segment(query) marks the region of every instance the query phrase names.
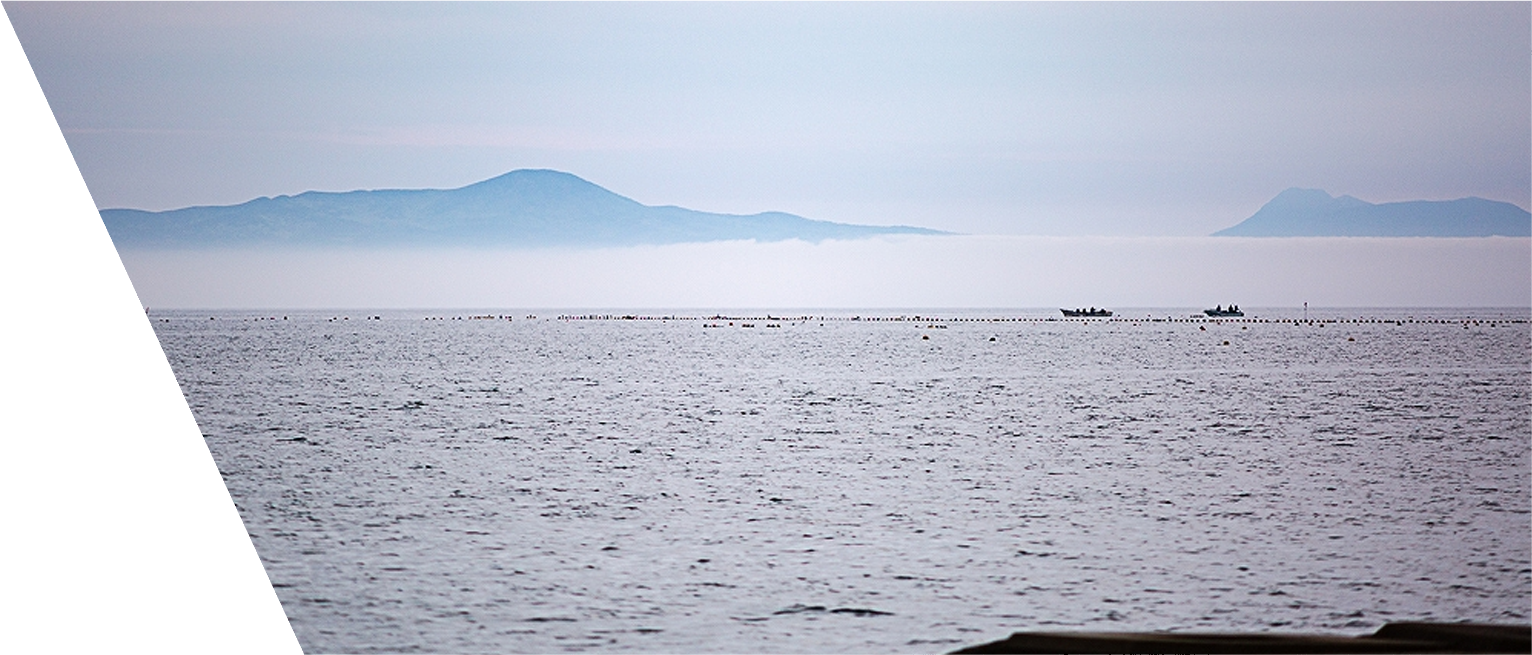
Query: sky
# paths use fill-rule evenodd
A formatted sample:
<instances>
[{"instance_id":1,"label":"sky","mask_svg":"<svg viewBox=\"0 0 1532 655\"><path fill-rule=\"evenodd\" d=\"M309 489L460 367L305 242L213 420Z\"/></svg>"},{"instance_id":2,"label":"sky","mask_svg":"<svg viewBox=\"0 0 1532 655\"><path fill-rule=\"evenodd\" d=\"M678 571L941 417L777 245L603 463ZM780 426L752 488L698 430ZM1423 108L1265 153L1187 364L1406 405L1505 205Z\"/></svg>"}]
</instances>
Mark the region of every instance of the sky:
<instances>
[{"instance_id":1,"label":"sky","mask_svg":"<svg viewBox=\"0 0 1532 655\"><path fill-rule=\"evenodd\" d=\"M916 225L970 234L1171 237L1206 235L1241 221L1286 187L1318 188L1375 202L1476 196L1528 206L1532 189L1532 17L1529 3L465 3L4 3L5 8L96 205L157 210L319 190L458 187L523 167L568 171L640 202L730 213L781 211L843 223Z\"/></svg>"}]
</instances>

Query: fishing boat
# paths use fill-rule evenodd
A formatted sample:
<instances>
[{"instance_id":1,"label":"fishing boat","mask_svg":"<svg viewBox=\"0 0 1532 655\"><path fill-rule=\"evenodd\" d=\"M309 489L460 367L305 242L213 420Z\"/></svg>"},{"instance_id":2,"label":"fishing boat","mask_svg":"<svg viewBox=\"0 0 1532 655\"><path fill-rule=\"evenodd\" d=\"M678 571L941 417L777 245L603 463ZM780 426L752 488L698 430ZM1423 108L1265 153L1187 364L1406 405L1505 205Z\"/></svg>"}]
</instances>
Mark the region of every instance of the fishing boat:
<instances>
[{"instance_id":1,"label":"fishing boat","mask_svg":"<svg viewBox=\"0 0 1532 655\"><path fill-rule=\"evenodd\" d=\"M1210 317L1243 317L1245 314L1239 309L1237 305L1230 305L1227 309L1216 305L1214 309L1205 309L1203 313Z\"/></svg>"},{"instance_id":2,"label":"fishing boat","mask_svg":"<svg viewBox=\"0 0 1532 655\"><path fill-rule=\"evenodd\" d=\"M1087 309L1059 309L1065 317L1109 317L1114 314L1106 309L1100 309L1092 307Z\"/></svg>"}]
</instances>

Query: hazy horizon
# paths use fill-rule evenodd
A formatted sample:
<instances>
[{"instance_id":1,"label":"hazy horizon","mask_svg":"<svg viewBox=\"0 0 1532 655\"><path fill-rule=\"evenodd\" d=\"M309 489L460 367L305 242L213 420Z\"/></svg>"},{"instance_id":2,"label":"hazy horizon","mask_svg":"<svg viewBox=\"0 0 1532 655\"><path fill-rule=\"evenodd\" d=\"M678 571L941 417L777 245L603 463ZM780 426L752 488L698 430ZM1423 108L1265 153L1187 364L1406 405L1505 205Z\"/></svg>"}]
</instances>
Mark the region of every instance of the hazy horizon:
<instances>
[{"instance_id":1,"label":"hazy horizon","mask_svg":"<svg viewBox=\"0 0 1532 655\"><path fill-rule=\"evenodd\" d=\"M737 214L777 211L838 223L917 226L971 234L1083 236L1193 236L1234 225L1287 187L1316 188L1373 202L1481 197L1527 207L1532 190L1532 76L1526 3L1209 4L815 3L339 3L6 3L8 14L98 206L159 210L321 190L454 188L523 167L563 170L646 204Z\"/></svg>"},{"instance_id":2,"label":"hazy horizon","mask_svg":"<svg viewBox=\"0 0 1532 655\"><path fill-rule=\"evenodd\" d=\"M1522 305L1532 296L1532 251L1527 240L1202 240L1247 218L1285 188L1312 188L1373 202L1481 197L1526 207L1532 190L1531 6L1524 4L1091 4L283 3L69 4L6 2L7 12L97 206L160 210L322 190L457 188L523 168L563 170L645 205L744 215L770 211L853 225L908 225L979 236L809 244L732 242L647 249L450 251L404 250L120 252L144 305L155 306L707 305L963 306L1298 304L1369 306Z\"/></svg>"}]
</instances>

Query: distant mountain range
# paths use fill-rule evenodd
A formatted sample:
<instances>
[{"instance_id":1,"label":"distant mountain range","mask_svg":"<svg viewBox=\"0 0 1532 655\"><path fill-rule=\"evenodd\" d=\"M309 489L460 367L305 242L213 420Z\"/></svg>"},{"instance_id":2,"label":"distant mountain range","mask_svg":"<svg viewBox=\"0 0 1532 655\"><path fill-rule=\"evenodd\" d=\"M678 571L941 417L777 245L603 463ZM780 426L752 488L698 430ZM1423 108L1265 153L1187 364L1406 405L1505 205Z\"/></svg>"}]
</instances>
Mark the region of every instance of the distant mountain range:
<instances>
[{"instance_id":1,"label":"distant mountain range","mask_svg":"<svg viewBox=\"0 0 1532 655\"><path fill-rule=\"evenodd\" d=\"M364 190L345 192L306 192L294 196L262 197L239 205L194 207L158 212L109 208L99 213L118 248L190 248L264 246L310 247L441 246L566 246L585 247L739 240L763 241L853 239L892 234L947 234L936 230L903 226L863 226L812 220L780 211L743 215L707 213L673 206L646 206L568 173L549 170L518 170L468 186L447 190Z\"/></svg>"},{"instance_id":2,"label":"distant mountain range","mask_svg":"<svg viewBox=\"0 0 1532 655\"><path fill-rule=\"evenodd\" d=\"M1214 236L1278 237L1303 236L1468 237L1495 236L1532 236L1532 214L1512 204L1473 197L1447 201L1415 201L1372 204L1350 196L1333 197L1323 190L1291 188L1282 192L1246 220L1232 227L1216 232Z\"/></svg>"}]
</instances>

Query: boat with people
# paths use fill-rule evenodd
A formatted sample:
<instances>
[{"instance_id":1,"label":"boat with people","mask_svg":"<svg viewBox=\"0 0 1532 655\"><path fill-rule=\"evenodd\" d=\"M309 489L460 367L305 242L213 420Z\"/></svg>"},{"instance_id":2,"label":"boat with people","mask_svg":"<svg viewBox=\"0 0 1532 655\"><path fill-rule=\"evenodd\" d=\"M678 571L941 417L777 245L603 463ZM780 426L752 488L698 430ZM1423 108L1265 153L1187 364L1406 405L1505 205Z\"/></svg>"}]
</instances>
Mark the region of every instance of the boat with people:
<instances>
[{"instance_id":1,"label":"boat with people","mask_svg":"<svg viewBox=\"0 0 1532 655\"><path fill-rule=\"evenodd\" d=\"M1243 317L1245 314L1241 311L1237 305L1231 305L1227 308L1223 308L1220 304L1213 309L1207 309L1203 310L1206 315L1210 317Z\"/></svg>"},{"instance_id":2,"label":"boat with people","mask_svg":"<svg viewBox=\"0 0 1532 655\"><path fill-rule=\"evenodd\" d=\"M1086 309L1059 309L1065 317L1109 317L1114 314L1105 308L1100 309L1093 307Z\"/></svg>"}]
</instances>

